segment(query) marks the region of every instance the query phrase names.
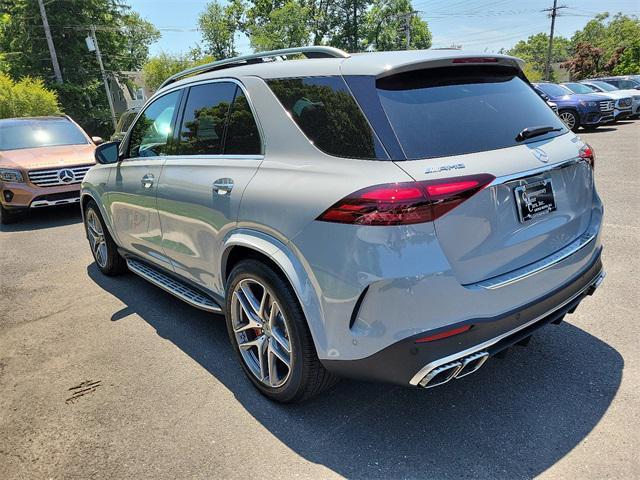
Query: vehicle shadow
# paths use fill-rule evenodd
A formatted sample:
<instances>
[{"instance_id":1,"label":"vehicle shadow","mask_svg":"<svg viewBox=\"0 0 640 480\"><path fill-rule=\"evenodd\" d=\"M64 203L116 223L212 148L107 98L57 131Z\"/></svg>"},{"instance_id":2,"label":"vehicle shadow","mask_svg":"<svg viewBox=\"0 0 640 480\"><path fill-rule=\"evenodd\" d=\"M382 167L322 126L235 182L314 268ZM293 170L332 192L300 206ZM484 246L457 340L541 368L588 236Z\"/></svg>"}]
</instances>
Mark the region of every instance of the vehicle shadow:
<instances>
[{"instance_id":1,"label":"vehicle shadow","mask_svg":"<svg viewBox=\"0 0 640 480\"><path fill-rule=\"evenodd\" d=\"M583 134L602 133L615 131L618 129L616 128L611 126L607 127L601 127L603 126L596 128L587 130L583 129L577 134Z\"/></svg>"},{"instance_id":2,"label":"vehicle shadow","mask_svg":"<svg viewBox=\"0 0 640 480\"><path fill-rule=\"evenodd\" d=\"M87 273L93 281L125 304L125 308L112 314L111 320L116 321L135 313L156 330L159 336L170 341L225 385L245 409L279 440L308 461L321 464L341 475L352 478L415 478L419 477L530 478L545 471L580 443L605 414L620 385L624 361L620 354L608 345L569 323L546 327L535 335L527 348L514 347L505 360L492 359L476 374L439 388L423 390L345 380L318 398L300 405L285 406L274 404L258 394L244 376L229 343L223 318L193 309L134 275L118 278L106 278L91 264Z\"/></svg>"},{"instance_id":3,"label":"vehicle shadow","mask_svg":"<svg viewBox=\"0 0 640 480\"><path fill-rule=\"evenodd\" d=\"M38 230L76 224L82 222L81 212L77 203L71 205L67 205L34 209L22 214L16 222L6 225L0 225L0 232L18 232Z\"/></svg>"}]
</instances>

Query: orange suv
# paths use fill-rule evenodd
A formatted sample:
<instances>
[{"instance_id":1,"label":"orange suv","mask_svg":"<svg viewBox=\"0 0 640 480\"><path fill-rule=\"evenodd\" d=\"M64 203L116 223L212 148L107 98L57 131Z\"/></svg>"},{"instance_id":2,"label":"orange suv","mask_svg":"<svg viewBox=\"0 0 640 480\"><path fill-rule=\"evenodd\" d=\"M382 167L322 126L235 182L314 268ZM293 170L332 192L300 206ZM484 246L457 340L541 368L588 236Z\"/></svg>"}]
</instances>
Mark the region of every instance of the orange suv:
<instances>
[{"instance_id":1,"label":"orange suv","mask_svg":"<svg viewBox=\"0 0 640 480\"><path fill-rule=\"evenodd\" d=\"M7 224L17 219L19 214L31 209L79 202L80 184L89 168L95 163L94 158L95 145L102 142L101 137L90 137L68 116L61 117L31 117L4 119L0 120L0 223Z\"/></svg>"}]
</instances>

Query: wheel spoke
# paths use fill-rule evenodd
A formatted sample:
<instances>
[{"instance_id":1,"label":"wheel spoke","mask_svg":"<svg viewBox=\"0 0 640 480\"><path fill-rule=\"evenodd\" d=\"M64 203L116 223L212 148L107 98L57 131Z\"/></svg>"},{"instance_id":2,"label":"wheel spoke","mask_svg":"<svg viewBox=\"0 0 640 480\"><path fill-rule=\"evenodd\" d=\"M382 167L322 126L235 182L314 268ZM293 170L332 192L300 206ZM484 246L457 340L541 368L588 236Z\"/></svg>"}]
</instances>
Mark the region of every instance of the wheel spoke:
<instances>
[{"instance_id":1,"label":"wheel spoke","mask_svg":"<svg viewBox=\"0 0 640 480\"><path fill-rule=\"evenodd\" d=\"M254 294L251 290L246 283L241 283L240 289L246 301L243 305L243 308L248 315L250 310L254 316L260 317L259 313L260 311L260 303Z\"/></svg>"},{"instance_id":2,"label":"wheel spoke","mask_svg":"<svg viewBox=\"0 0 640 480\"><path fill-rule=\"evenodd\" d=\"M274 355L283 363L288 367L286 368L290 368L290 360L288 356L279 351L278 344L272 339L271 343L269 345L269 351Z\"/></svg>"},{"instance_id":3,"label":"wheel spoke","mask_svg":"<svg viewBox=\"0 0 640 480\"><path fill-rule=\"evenodd\" d=\"M101 266L104 266L106 262L107 254L106 249L107 251L106 243L104 242L100 242L96 253L97 258L96 259Z\"/></svg>"},{"instance_id":4,"label":"wheel spoke","mask_svg":"<svg viewBox=\"0 0 640 480\"><path fill-rule=\"evenodd\" d=\"M241 289L234 292L235 295L243 311L249 322L254 322L261 326L262 324L259 317L256 312L251 301L247 296L246 291L249 291L249 296L253 296L249 289Z\"/></svg>"},{"instance_id":5,"label":"wheel spoke","mask_svg":"<svg viewBox=\"0 0 640 480\"><path fill-rule=\"evenodd\" d=\"M272 329L272 336L277 343L288 353L292 352L291 351L290 344L287 338L283 335L279 329Z\"/></svg>"},{"instance_id":6,"label":"wheel spoke","mask_svg":"<svg viewBox=\"0 0 640 480\"><path fill-rule=\"evenodd\" d=\"M275 355L271 345L271 341L270 340L267 353L268 369L268 376L269 384L273 387L277 385L279 380L277 370L276 359L276 355Z\"/></svg>"}]
</instances>

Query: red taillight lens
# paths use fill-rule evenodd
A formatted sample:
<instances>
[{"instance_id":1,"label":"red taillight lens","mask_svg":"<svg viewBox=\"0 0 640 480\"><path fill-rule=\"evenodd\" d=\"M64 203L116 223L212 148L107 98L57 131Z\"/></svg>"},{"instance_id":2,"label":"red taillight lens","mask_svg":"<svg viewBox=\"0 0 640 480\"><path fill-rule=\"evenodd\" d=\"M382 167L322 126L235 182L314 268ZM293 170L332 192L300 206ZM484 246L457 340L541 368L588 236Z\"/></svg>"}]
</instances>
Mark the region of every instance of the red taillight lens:
<instances>
[{"instance_id":1,"label":"red taillight lens","mask_svg":"<svg viewBox=\"0 0 640 480\"><path fill-rule=\"evenodd\" d=\"M586 160L592 168L593 170L595 167L595 153L590 145L586 144L579 150L579 157Z\"/></svg>"},{"instance_id":2,"label":"red taillight lens","mask_svg":"<svg viewBox=\"0 0 640 480\"><path fill-rule=\"evenodd\" d=\"M398 183L373 186L358 191L346 197L335 204L317 218L321 221L366 225L403 225L421 223L432 221L443 215L479 191L491 182L495 178L487 174L478 175L431 181Z\"/></svg>"},{"instance_id":3,"label":"red taillight lens","mask_svg":"<svg viewBox=\"0 0 640 480\"><path fill-rule=\"evenodd\" d=\"M423 182L432 204L434 219L438 218L453 209L485 187L496 178L488 174L479 174L479 175L460 177L455 178L444 181L440 180L436 181Z\"/></svg>"},{"instance_id":4,"label":"red taillight lens","mask_svg":"<svg viewBox=\"0 0 640 480\"><path fill-rule=\"evenodd\" d=\"M318 217L318 220L341 223L368 225L395 225L421 223L431 220L431 207L424 191L418 183L414 182L380 185L363 189L348 196L335 204Z\"/></svg>"}]
</instances>

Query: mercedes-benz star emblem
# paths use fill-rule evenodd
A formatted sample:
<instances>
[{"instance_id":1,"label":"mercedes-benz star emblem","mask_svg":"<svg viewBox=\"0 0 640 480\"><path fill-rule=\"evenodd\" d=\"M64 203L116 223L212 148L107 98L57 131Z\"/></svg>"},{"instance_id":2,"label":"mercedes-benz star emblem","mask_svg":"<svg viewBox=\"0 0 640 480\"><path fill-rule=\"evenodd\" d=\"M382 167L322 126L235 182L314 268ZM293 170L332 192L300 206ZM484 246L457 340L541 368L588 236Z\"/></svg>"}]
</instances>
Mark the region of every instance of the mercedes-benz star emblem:
<instances>
[{"instance_id":1,"label":"mercedes-benz star emblem","mask_svg":"<svg viewBox=\"0 0 640 480\"><path fill-rule=\"evenodd\" d=\"M549 156L543 150L539 148L535 148L532 152L535 157L540 161L544 163L548 163L549 159Z\"/></svg>"},{"instance_id":2,"label":"mercedes-benz star emblem","mask_svg":"<svg viewBox=\"0 0 640 480\"><path fill-rule=\"evenodd\" d=\"M66 169L62 169L58 174L59 179L64 183L68 183L72 182L75 178L75 176L72 170Z\"/></svg>"}]
</instances>

